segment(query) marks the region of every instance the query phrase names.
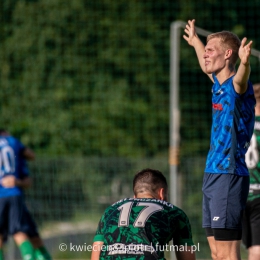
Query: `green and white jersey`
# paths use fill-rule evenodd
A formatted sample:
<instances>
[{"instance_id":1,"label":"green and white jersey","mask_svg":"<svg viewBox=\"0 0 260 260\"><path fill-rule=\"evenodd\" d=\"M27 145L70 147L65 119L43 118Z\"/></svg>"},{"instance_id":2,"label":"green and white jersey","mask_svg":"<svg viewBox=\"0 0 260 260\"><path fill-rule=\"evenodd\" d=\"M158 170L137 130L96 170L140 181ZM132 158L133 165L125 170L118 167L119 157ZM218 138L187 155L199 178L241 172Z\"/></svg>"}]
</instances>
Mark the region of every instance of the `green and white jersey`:
<instances>
[{"instance_id":1,"label":"green and white jersey","mask_svg":"<svg viewBox=\"0 0 260 260\"><path fill-rule=\"evenodd\" d=\"M126 198L115 203L106 209L100 221L94 238L94 242L103 240L104 244L101 250L100 259L126 259L130 260L135 259L164 259L164 251L169 241L173 240L173 245L183 247L185 246L193 246L191 227L187 216L181 209L165 201L154 199L146 199Z\"/></svg>"},{"instance_id":2,"label":"green and white jersey","mask_svg":"<svg viewBox=\"0 0 260 260\"><path fill-rule=\"evenodd\" d=\"M254 132L251 141L250 146L246 154L246 161L250 174L250 187L249 191L248 200L253 200L260 197L260 162L259 158L260 146L260 116L256 116L255 119Z\"/></svg>"}]
</instances>

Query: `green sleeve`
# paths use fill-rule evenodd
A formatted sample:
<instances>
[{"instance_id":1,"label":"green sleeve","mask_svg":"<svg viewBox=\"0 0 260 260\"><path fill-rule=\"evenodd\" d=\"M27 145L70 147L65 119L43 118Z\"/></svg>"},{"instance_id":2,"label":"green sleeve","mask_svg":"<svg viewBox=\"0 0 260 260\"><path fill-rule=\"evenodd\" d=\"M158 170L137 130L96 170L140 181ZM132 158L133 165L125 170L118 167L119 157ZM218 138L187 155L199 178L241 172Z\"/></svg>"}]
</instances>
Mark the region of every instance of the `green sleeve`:
<instances>
[{"instance_id":1,"label":"green sleeve","mask_svg":"<svg viewBox=\"0 0 260 260\"><path fill-rule=\"evenodd\" d=\"M190 246L194 245L192 238L192 234L191 227L189 220L186 214L182 211L182 213L178 216L178 220L177 221L178 225L176 229L175 230L173 237L173 241L175 245L185 245Z\"/></svg>"},{"instance_id":2,"label":"green sleeve","mask_svg":"<svg viewBox=\"0 0 260 260\"><path fill-rule=\"evenodd\" d=\"M103 234L102 229L104 225L103 224L104 215L103 215L100 220L97 228L96 233L94 237L93 242L102 241L102 242L104 241L104 237Z\"/></svg>"},{"instance_id":3,"label":"green sleeve","mask_svg":"<svg viewBox=\"0 0 260 260\"><path fill-rule=\"evenodd\" d=\"M94 237L93 242L95 242L102 241L103 243L104 239L103 235L100 234L96 234Z\"/></svg>"}]
</instances>

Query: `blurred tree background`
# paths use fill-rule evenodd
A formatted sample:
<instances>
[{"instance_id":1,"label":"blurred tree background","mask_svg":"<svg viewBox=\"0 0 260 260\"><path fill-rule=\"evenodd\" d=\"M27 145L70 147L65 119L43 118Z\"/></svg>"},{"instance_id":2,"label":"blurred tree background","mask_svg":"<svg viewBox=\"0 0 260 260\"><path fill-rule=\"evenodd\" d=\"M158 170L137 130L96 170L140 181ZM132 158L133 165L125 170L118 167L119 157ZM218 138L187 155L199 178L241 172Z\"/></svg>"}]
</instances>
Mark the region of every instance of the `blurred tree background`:
<instances>
[{"instance_id":1,"label":"blurred tree background","mask_svg":"<svg viewBox=\"0 0 260 260\"><path fill-rule=\"evenodd\" d=\"M34 179L34 186L28 194L28 200L35 217L42 226L48 221L57 221L70 220L85 212L95 212L100 215L105 206L120 196L131 195L131 181L133 173L142 168L151 167L160 169L169 177L168 162L169 134L170 24L178 19L184 21L195 18L197 26L212 32L228 30L254 41L253 48L260 49L259 21L260 0L249 1L199 0L163 0L159 1L121 0L0 0L0 109L1 113L0 126L8 130L36 152L37 160L29 165ZM181 42L180 79L181 137L180 164L179 170L182 174L182 205L193 224L195 242L205 240L204 232L201 227L201 186L205 158L208 150L211 119L211 82L201 73L194 51L182 38ZM259 81L259 60L252 59L252 82ZM202 257L209 256L208 251L198 253Z\"/></svg>"},{"instance_id":2,"label":"blurred tree background","mask_svg":"<svg viewBox=\"0 0 260 260\"><path fill-rule=\"evenodd\" d=\"M56 0L1 0L1 28L0 55L1 115L0 124L5 127L40 154L54 155L145 156L167 155L168 147L169 101L169 30L171 22L178 20L186 21L192 18L196 18L198 26L210 31L231 30L241 36L246 36L254 41L254 46L258 46L259 32L258 28L259 22L257 11L260 6L260 1L255 0L242 4L238 2L207 0L194 2L190 0L180 1L146 1L74 0L70 1ZM201 75L194 55L186 55L180 64L184 68L189 67L190 76L197 78ZM196 91L197 86L182 86L183 92ZM194 124L201 124L201 120L194 120ZM206 81L206 88L211 85Z\"/></svg>"}]
</instances>

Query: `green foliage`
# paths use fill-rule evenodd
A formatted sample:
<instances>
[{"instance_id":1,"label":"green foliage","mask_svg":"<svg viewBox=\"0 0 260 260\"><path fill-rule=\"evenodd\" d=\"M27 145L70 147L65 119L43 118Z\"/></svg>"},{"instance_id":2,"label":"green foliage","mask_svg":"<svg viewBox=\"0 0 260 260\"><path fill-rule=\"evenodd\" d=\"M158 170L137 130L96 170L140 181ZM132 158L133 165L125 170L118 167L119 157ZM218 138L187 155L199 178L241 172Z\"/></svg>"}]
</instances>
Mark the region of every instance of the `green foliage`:
<instances>
[{"instance_id":1,"label":"green foliage","mask_svg":"<svg viewBox=\"0 0 260 260\"><path fill-rule=\"evenodd\" d=\"M121 0L117 1L105 0L90 1L78 0L71 1L53 0L2 0L1 4L0 73L1 124L33 148L39 154L62 155L78 154L83 155L113 156L117 155L130 157L167 155L169 134L169 33L170 23L177 19L188 20L196 16L198 26L213 31L228 29L252 39L257 43L259 30L252 29L258 22L256 11L260 4L260 0L253 3L231 3L224 1L207 0L196 2L188 0L182 1L131 1ZM184 73L192 73L196 79L201 75L193 50L183 41L181 68L188 68ZM207 110L198 111L198 104L196 100L190 108L202 114L199 120L194 120L195 127L191 137L197 139L207 125ZM181 97L191 90L198 96L195 88L181 81L182 90ZM189 103L184 99L181 103L185 113ZM190 134L184 124L182 130L184 137ZM241 19L245 14L245 9L250 15L250 19ZM203 154L207 144L202 144ZM189 153L188 149L184 148L184 153ZM210 102L207 96L204 103ZM203 84L211 86L206 80ZM198 151L198 147L194 147L193 151Z\"/></svg>"},{"instance_id":2,"label":"green foliage","mask_svg":"<svg viewBox=\"0 0 260 260\"><path fill-rule=\"evenodd\" d=\"M0 53L2 59L1 68L1 87L2 113L1 124L6 126L39 153L54 154L66 154L139 156L154 155L167 149L168 135L168 74L162 61L168 53L168 33L162 30L148 11L144 16L145 5L138 2L116 1L99 1L92 3L81 0L65 1L13 1L5 25L5 36ZM8 8L11 3L5 1Z\"/></svg>"}]
</instances>

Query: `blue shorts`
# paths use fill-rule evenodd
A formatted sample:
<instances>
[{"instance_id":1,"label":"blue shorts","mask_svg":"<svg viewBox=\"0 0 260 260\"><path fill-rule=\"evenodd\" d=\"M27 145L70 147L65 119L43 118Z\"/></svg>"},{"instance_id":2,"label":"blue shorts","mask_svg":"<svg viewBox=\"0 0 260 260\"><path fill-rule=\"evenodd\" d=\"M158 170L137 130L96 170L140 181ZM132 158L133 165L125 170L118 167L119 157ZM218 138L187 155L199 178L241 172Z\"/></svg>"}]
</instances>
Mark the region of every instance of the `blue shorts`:
<instances>
[{"instance_id":1,"label":"blue shorts","mask_svg":"<svg viewBox=\"0 0 260 260\"><path fill-rule=\"evenodd\" d=\"M37 226L31 214L26 206L25 207L25 214L24 218L25 218L26 225L30 226L28 227L26 227L27 232L26 234L31 238L38 236L39 236L39 234ZM8 230L4 230L6 231L3 233L2 232L3 240L6 243L8 240ZM27 229L29 228L29 230Z\"/></svg>"},{"instance_id":2,"label":"blue shorts","mask_svg":"<svg viewBox=\"0 0 260 260\"><path fill-rule=\"evenodd\" d=\"M30 226L26 221L26 215L25 213L26 209L23 198L22 196L13 196L11 197L6 197L0 198L0 234L5 235L12 235L18 232L23 232L27 234L30 230Z\"/></svg>"},{"instance_id":3,"label":"blue shorts","mask_svg":"<svg viewBox=\"0 0 260 260\"><path fill-rule=\"evenodd\" d=\"M25 219L26 223L29 227L29 231L27 233L28 236L31 237L39 236L39 234L37 226L31 214L27 208L26 206L25 208Z\"/></svg>"},{"instance_id":4,"label":"blue shorts","mask_svg":"<svg viewBox=\"0 0 260 260\"><path fill-rule=\"evenodd\" d=\"M245 208L248 194L249 190L249 176L241 176L233 174L215 174L205 173L203 180L203 221L202 226L205 228L213 228L236 229L242 229L242 221L243 211Z\"/></svg>"}]
</instances>

